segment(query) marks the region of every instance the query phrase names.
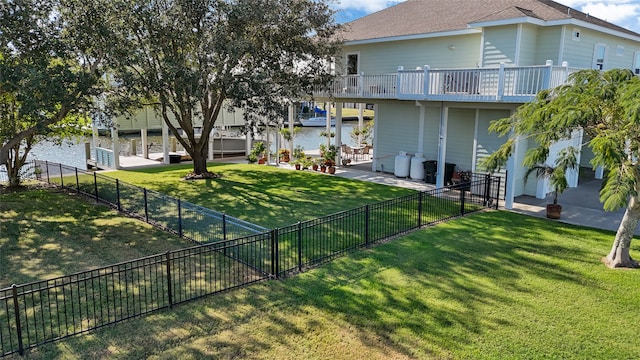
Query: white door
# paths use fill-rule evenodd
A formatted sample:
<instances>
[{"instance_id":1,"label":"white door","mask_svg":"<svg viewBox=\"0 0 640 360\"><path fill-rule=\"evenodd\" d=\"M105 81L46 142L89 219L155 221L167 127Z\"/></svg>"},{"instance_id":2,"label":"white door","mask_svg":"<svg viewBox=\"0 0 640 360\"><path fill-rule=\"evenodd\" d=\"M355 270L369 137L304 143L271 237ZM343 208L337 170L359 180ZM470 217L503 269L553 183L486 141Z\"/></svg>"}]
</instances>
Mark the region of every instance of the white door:
<instances>
[{"instance_id":1,"label":"white door","mask_svg":"<svg viewBox=\"0 0 640 360\"><path fill-rule=\"evenodd\" d=\"M593 63L592 68L595 69L599 70L603 70L605 65L606 53L606 45L602 44L597 44L594 46Z\"/></svg>"}]
</instances>

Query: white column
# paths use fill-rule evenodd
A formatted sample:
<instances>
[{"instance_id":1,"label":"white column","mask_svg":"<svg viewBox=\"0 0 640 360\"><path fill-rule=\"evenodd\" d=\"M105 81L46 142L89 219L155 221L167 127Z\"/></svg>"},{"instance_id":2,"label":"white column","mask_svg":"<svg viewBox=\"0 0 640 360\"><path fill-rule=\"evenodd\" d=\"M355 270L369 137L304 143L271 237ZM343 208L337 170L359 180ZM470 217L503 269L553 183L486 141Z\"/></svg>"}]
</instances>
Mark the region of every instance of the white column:
<instances>
[{"instance_id":1,"label":"white column","mask_svg":"<svg viewBox=\"0 0 640 360\"><path fill-rule=\"evenodd\" d=\"M327 102L325 106L326 114L326 125L327 139L326 143L327 147L330 146L331 142L331 136L330 138L331 130L331 103Z\"/></svg>"},{"instance_id":2,"label":"white column","mask_svg":"<svg viewBox=\"0 0 640 360\"><path fill-rule=\"evenodd\" d=\"M116 169L120 169L120 163L119 158L120 148L118 134L118 128L117 130L118 125L117 124L111 129L112 139L112 148L114 156L114 165Z\"/></svg>"},{"instance_id":3,"label":"white column","mask_svg":"<svg viewBox=\"0 0 640 360\"><path fill-rule=\"evenodd\" d=\"M289 151L291 159L293 157L294 141L293 142L294 136L294 132L295 112L295 108L293 104L290 104L288 108L288 125L289 131L291 138L291 140L289 144Z\"/></svg>"},{"instance_id":4,"label":"white column","mask_svg":"<svg viewBox=\"0 0 640 360\"><path fill-rule=\"evenodd\" d=\"M252 149L253 145L253 132L248 130L250 130L251 129L247 129L247 132L245 138L245 153L247 157L250 153Z\"/></svg>"},{"instance_id":5,"label":"white column","mask_svg":"<svg viewBox=\"0 0 640 360\"><path fill-rule=\"evenodd\" d=\"M167 125L163 119L162 124L162 136L163 160L163 164L168 164L170 163L169 154L169 130Z\"/></svg>"},{"instance_id":6,"label":"white column","mask_svg":"<svg viewBox=\"0 0 640 360\"><path fill-rule=\"evenodd\" d=\"M373 147L372 162L372 166L371 170L375 172L375 171L377 171L378 145L378 138L377 134L379 134L379 123L378 110L378 105L376 102L374 105L374 128Z\"/></svg>"},{"instance_id":7,"label":"white column","mask_svg":"<svg viewBox=\"0 0 640 360\"><path fill-rule=\"evenodd\" d=\"M141 140L142 154L144 159L148 159L149 157L149 150L148 143L147 130L148 129L144 128L142 129L141 130Z\"/></svg>"},{"instance_id":8,"label":"white column","mask_svg":"<svg viewBox=\"0 0 640 360\"><path fill-rule=\"evenodd\" d=\"M444 174L445 170L446 150L447 135L448 113L449 108L447 106L443 106L441 110L440 126L439 131L438 159L437 168L436 187L439 188L444 187Z\"/></svg>"},{"instance_id":9,"label":"white column","mask_svg":"<svg viewBox=\"0 0 640 360\"><path fill-rule=\"evenodd\" d=\"M504 207L507 209L513 209L514 200L515 196L516 166L518 160L517 155L519 152L520 142L520 138L517 138L514 144L514 148L511 155L507 161L506 168L507 174L507 178L505 186L505 202ZM511 111L511 115L514 113Z\"/></svg>"},{"instance_id":10,"label":"white column","mask_svg":"<svg viewBox=\"0 0 640 360\"><path fill-rule=\"evenodd\" d=\"M360 131L357 137L357 144L355 145L360 146L362 143L362 136L361 132L363 128L364 124L363 125L364 115L364 108L365 104L363 103L359 103L358 106L359 110L358 117L358 127Z\"/></svg>"},{"instance_id":11,"label":"white column","mask_svg":"<svg viewBox=\"0 0 640 360\"><path fill-rule=\"evenodd\" d=\"M336 115L335 138L335 145L340 149L342 142L341 136L342 134L342 114L343 104L340 102L336 102ZM336 161L336 165L342 165L341 161L342 157L341 151L338 151L335 161Z\"/></svg>"},{"instance_id":12,"label":"white column","mask_svg":"<svg viewBox=\"0 0 640 360\"><path fill-rule=\"evenodd\" d=\"M214 160L214 153L213 149L214 145L214 136L216 132L215 128L210 131L208 141L208 160Z\"/></svg>"},{"instance_id":13,"label":"white column","mask_svg":"<svg viewBox=\"0 0 640 360\"><path fill-rule=\"evenodd\" d=\"M416 153L423 153L424 151L424 138L425 118L425 114L426 110L424 105L421 103L417 102L417 105L420 107L419 112L419 119L418 138L418 142L417 146Z\"/></svg>"},{"instance_id":14,"label":"white column","mask_svg":"<svg viewBox=\"0 0 640 360\"><path fill-rule=\"evenodd\" d=\"M474 123L474 136L473 140L472 159L472 166L471 171L474 172L476 171L477 163L477 159L478 137L478 129L479 123L480 109L476 109Z\"/></svg>"},{"instance_id":15,"label":"white column","mask_svg":"<svg viewBox=\"0 0 640 360\"><path fill-rule=\"evenodd\" d=\"M98 146L99 148L99 135L97 125L94 120L93 122L92 120L92 136L93 146L95 150Z\"/></svg>"},{"instance_id":16,"label":"white column","mask_svg":"<svg viewBox=\"0 0 640 360\"><path fill-rule=\"evenodd\" d=\"M581 160L582 146L583 139L584 133L583 129L579 129L572 132L572 138L573 140L571 146L581 150L576 154L576 160L578 165L576 169L572 170L569 170L567 175L568 183L568 187L578 187L580 167L579 165Z\"/></svg>"}]
</instances>

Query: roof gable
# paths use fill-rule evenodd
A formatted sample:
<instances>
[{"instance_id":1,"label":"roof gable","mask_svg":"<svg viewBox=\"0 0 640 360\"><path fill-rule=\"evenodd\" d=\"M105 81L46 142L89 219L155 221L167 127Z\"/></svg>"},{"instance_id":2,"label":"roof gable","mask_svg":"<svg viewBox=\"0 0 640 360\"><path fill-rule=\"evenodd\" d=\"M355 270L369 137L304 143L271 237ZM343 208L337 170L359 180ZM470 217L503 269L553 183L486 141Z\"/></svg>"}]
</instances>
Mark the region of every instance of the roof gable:
<instances>
[{"instance_id":1,"label":"roof gable","mask_svg":"<svg viewBox=\"0 0 640 360\"><path fill-rule=\"evenodd\" d=\"M469 30L473 24L525 18L537 19L541 21L578 20L634 36L640 36L639 34L581 12L550 0L446 0L409 0L404 2L358 19L346 24L343 35L344 41L354 41L446 32L455 32L463 30Z\"/></svg>"}]
</instances>

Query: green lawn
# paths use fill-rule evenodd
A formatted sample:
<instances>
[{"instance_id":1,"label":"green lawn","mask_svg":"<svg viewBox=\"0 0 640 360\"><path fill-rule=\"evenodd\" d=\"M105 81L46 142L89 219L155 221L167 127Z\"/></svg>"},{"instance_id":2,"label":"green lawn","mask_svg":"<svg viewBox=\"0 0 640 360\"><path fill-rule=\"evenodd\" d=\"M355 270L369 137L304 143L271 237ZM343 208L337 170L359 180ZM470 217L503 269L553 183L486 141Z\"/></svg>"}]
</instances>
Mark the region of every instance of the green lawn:
<instances>
[{"instance_id":1,"label":"green lawn","mask_svg":"<svg viewBox=\"0 0 640 360\"><path fill-rule=\"evenodd\" d=\"M7 287L14 283L18 284L45 279L121 262L188 246L192 244L171 234L156 229L138 220L122 216L107 206L97 205L90 200L78 200L73 192L64 193L43 189L25 191L0 193L0 288Z\"/></svg>"},{"instance_id":2,"label":"green lawn","mask_svg":"<svg viewBox=\"0 0 640 360\"><path fill-rule=\"evenodd\" d=\"M149 168L105 173L106 176L114 177L131 184L161 192L269 228L286 226L299 221L307 220L372 203L394 198L413 193L412 190L367 182L351 180L310 171L294 171L262 165L229 164L211 163L208 169L223 176L219 179L190 181L179 180L193 169L191 164Z\"/></svg>"},{"instance_id":3,"label":"green lawn","mask_svg":"<svg viewBox=\"0 0 640 360\"><path fill-rule=\"evenodd\" d=\"M31 352L30 359L69 358L172 359L463 359L640 359L640 344L637 340L637 315L640 308L640 271L609 270L599 261L609 250L614 233L587 229L506 212L494 211L479 213L423 230L335 261L284 281L270 281L180 305L165 311L44 346ZM632 256L640 257L638 243L633 243Z\"/></svg>"}]
</instances>

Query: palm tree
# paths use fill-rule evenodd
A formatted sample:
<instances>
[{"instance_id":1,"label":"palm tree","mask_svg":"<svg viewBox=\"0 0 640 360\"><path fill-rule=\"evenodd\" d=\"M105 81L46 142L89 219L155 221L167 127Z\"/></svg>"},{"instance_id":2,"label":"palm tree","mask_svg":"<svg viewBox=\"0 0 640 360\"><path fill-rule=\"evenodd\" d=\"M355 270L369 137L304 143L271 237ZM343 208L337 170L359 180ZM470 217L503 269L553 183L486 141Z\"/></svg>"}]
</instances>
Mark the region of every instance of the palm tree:
<instances>
[{"instance_id":1,"label":"palm tree","mask_svg":"<svg viewBox=\"0 0 640 360\"><path fill-rule=\"evenodd\" d=\"M559 152L558 157L555 161L555 166L551 166L545 163L541 164L537 163L533 165L530 165L525 174L525 182L531 173L535 173L537 178L549 180L554 190L553 193L553 204L547 205L547 217L555 219L560 218L561 207L558 203L558 195L568 188L568 182L566 178L566 172L569 170L575 170L578 166L577 159L578 149L574 147L567 147ZM529 159L535 158L534 156Z\"/></svg>"}]
</instances>

